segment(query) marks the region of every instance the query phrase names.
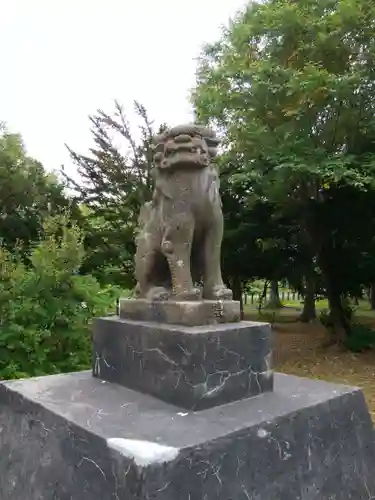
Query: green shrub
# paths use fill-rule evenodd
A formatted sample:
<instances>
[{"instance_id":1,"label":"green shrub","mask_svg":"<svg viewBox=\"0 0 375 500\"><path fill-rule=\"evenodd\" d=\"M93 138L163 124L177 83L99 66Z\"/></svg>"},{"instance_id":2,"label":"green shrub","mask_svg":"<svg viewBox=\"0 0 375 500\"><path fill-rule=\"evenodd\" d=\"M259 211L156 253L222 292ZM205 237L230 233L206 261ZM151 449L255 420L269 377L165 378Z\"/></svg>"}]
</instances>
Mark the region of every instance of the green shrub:
<instances>
[{"instance_id":1,"label":"green shrub","mask_svg":"<svg viewBox=\"0 0 375 500\"><path fill-rule=\"evenodd\" d=\"M365 325L361 324L353 324L352 329L351 335L347 337L344 342L344 346L349 350L357 353L362 352L366 350L372 349L375 345L375 331Z\"/></svg>"},{"instance_id":2,"label":"green shrub","mask_svg":"<svg viewBox=\"0 0 375 500\"><path fill-rule=\"evenodd\" d=\"M68 217L61 216L48 219L45 223L42 236L32 250L30 256L31 267L27 267L16 254L10 254L4 247L0 247L0 378L6 379L40 375L85 369L90 366L91 354L91 345L90 324L93 317L107 314L114 311L119 290L115 288L102 289L96 279L91 276L82 276L78 274L84 255L82 234L76 226L68 227Z\"/></svg>"},{"instance_id":3,"label":"green shrub","mask_svg":"<svg viewBox=\"0 0 375 500\"><path fill-rule=\"evenodd\" d=\"M351 326L351 334L344 339L343 344L345 348L353 352L361 352L373 348L375 345L375 331L365 325L355 322L355 308L345 301L344 306L344 313ZM334 338L334 326L330 311L326 310L323 310L320 315L319 319L322 324Z\"/></svg>"},{"instance_id":4,"label":"green shrub","mask_svg":"<svg viewBox=\"0 0 375 500\"><path fill-rule=\"evenodd\" d=\"M325 309L321 311L319 315L319 320L324 327L329 331L331 331L333 328L333 323L330 311L326 309Z\"/></svg>"},{"instance_id":5,"label":"green shrub","mask_svg":"<svg viewBox=\"0 0 375 500\"><path fill-rule=\"evenodd\" d=\"M320 312L319 319L322 325L329 331L333 330L334 326L330 310L325 309ZM356 308L352 306L346 299L343 303L343 313L348 322L351 323L354 319Z\"/></svg>"}]
</instances>

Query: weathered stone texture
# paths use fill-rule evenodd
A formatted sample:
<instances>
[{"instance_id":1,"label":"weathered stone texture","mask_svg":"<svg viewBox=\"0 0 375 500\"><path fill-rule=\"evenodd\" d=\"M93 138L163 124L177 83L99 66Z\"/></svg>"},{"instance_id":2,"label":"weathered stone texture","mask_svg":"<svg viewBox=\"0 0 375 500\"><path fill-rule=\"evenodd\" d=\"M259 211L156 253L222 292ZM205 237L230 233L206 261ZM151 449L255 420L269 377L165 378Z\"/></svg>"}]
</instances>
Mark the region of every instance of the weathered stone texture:
<instances>
[{"instance_id":1,"label":"weathered stone texture","mask_svg":"<svg viewBox=\"0 0 375 500\"><path fill-rule=\"evenodd\" d=\"M271 390L273 386L272 355L272 333L269 324L245 322L189 327L127 320L116 317L95 319L93 334L93 370L94 376L132 388L155 396L165 401L187 408L201 409L256 395Z\"/></svg>"},{"instance_id":2,"label":"weathered stone texture","mask_svg":"<svg viewBox=\"0 0 375 500\"><path fill-rule=\"evenodd\" d=\"M373 427L361 392L355 389L278 374L275 378L275 392L198 412L189 412L118 385L106 383L91 377L91 373L79 373L0 383L0 498L10 500L90 500L94 498L117 500L370 500L375 494Z\"/></svg>"},{"instance_id":3,"label":"weathered stone texture","mask_svg":"<svg viewBox=\"0 0 375 500\"><path fill-rule=\"evenodd\" d=\"M120 299L119 308L119 314L120 318L133 320L154 322L159 323L192 326L199 326L211 324L239 322L241 318L240 303L237 301L206 300L194 301L175 301L171 300L163 301L152 301L144 299L126 299Z\"/></svg>"},{"instance_id":4,"label":"weathered stone texture","mask_svg":"<svg viewBox=\"0 0 375 500\"><path fill-rule=\"evenodd\" d=\"M139 231L136 239L135 272L137 281L136 296L152 300L165 300L169 298L176 300L232 300L232 292L224 285L221 272L220 257L223 232L223 219L219 187L219 178L214 162L219 141L211 129L195 124L188 124L171 128L155 138L154 170L155 187L152 199L142 207L139 217Z\"/></svg>"}]
</instances>

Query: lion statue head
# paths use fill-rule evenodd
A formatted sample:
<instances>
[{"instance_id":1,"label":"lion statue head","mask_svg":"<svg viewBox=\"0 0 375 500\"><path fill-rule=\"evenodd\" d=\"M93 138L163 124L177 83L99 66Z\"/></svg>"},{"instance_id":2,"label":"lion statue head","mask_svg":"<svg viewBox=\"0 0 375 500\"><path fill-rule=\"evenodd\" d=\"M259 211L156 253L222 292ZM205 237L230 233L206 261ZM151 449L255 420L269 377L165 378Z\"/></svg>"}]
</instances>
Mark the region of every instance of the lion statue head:
<instances>
[{"instance_id":1,"label":"lion statue head","mask_svg":"<svg viewBox=\"0 0 375 500\"><path fill-rule=\"evenodd\" d=\"M210 165L213 159L217 154L217 149L220 142L213 130L202 125L196 124L189 124L172 127L154 138L154 158L155 168L163 171L171 169L181 169L204 168Z\"/></svg>"}]
</instances>

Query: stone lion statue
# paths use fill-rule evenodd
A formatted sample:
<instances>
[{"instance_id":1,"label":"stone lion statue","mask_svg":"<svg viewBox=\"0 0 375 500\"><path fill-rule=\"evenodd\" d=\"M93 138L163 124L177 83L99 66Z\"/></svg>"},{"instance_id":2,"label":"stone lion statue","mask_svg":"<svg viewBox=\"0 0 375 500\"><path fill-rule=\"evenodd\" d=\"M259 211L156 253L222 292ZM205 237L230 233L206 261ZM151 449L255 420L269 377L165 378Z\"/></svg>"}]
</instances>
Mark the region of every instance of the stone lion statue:
<instances>
[{"instance_id":1,"label":"stone lion statue","mask_svg":"<svg viewBox=\"0 0 375 500\"><path fill-rule=\"evenodd\" d=\"M232 300L232 292L224 285L221 272L220 257L223 232L223 220L218 175L213 161L217 153L218 139L212 130L200 125L192 124L174 127L154 138L154 167L153 171L155 184L152 200L144 205L140 211L138 233L136 240L135 271L137 282L135 293L137 297L153 300L197 300L201 299Z\"/></svg>"}]
</instances>

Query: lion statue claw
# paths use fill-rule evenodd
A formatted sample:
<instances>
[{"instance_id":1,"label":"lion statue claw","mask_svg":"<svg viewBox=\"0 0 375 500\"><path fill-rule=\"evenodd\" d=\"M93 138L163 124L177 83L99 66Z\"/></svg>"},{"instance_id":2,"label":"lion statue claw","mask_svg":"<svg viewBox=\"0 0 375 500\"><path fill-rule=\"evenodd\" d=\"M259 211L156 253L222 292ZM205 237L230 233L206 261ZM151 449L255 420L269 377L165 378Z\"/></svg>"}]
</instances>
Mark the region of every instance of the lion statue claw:
<instances>
[{"instance_id":1,"label":"lion statue claw","mask_svg":"<svg viewBox=\"0 0 375 500\"><path fill-rule=\"evenodd\" d=\"M168 130L154 139L155 187L152 200L144 205L139 213L138 233L136 239L135 272L137 283L135 293L137 297L152 300L173 300L190 301L203 299L224 300L232 300L232 291L225 286L222 279L220 260L221 246L223 234L223 219L217 171L213 163L219 141L212 130L202 126L193 124L175 127Z\"/></svg>"}]
</instances>

